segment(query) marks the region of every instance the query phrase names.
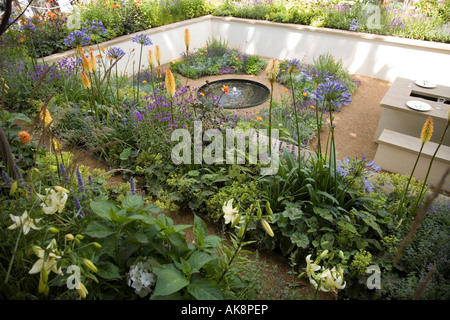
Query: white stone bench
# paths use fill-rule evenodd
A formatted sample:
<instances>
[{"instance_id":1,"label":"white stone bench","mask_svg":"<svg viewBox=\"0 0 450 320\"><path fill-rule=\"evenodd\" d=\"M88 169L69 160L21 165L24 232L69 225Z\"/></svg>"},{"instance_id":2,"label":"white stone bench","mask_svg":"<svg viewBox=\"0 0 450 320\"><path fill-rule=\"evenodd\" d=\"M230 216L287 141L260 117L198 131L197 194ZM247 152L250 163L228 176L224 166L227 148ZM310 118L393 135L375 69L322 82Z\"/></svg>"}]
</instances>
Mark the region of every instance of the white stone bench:
<instances>
[{"instance_id":1,"label":"white stone bench","mask_svg":"<svg viewBox=\"0 0 450 320\"><path fill-rule=\"evenodd\" d=\"M374 161L376 165L380 166L383 170L406 175L410 175L419 152L421 146L421 142L420 138L415 137L396 132L384 128L378 140L378 147ZM427 182L433 185L437 185L443 174L450 164L450 147L442 145L435 157ZM438 144L430 141L425 144L413 176L417 179L424 180L432 157L438 145ZM450 191L450 178L448 175L442 187L446 192Z\"/></svg>"}]
</instances>

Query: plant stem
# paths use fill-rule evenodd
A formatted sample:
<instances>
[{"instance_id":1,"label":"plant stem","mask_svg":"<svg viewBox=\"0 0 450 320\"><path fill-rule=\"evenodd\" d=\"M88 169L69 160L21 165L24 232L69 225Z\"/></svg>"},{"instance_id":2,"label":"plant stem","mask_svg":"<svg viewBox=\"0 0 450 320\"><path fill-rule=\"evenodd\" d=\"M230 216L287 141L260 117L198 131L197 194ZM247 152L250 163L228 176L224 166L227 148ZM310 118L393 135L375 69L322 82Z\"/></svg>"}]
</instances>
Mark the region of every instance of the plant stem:
<instances>
[{"instance_id":1,"label":"plant stem","mask_svg":"<svg viewBox=\"0 0 450 320\"><path fill-rule=\"evenodd\" d=\"M8 282L12 267L15 255L16 255L17 250L21 234L22 234L22 226L20 226L19 229L19 234L17 237L17 238L14 249L13 254L11 258L10 263L8 267L8 270L5 279L5 284Z\"/></svg>"},{"instance_id":2,"label":"plant stem","mask_svg":"<svg viewBox=\"0 0 450 320\"><path fill-rule=\"evenodd\" d=\"M294 84L292 78L292 74L290 71L290 80L292 88L292 93L294 109L296 126L297 131L297 135L298 155L298 170L302 169L301 168L301 155L300 150L301 146L300 139L300 134L299 125L297 108L295 96Z\"/></svg>"}]
</instances>

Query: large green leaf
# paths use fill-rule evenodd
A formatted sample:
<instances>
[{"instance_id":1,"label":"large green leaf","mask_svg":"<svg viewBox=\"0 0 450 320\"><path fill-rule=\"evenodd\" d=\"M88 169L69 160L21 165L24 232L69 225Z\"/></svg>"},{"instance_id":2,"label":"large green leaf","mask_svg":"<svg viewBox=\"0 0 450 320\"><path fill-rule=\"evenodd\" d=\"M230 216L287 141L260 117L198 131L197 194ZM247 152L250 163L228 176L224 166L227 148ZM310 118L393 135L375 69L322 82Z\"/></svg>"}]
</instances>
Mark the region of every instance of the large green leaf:
<instances>
[{"instance_id":1,"label":"large green leaf","mask_svg":"<svg viewBox=\"0 0 450 320\"><path fill-rule=\"evenodd\" d=\"M174 269L162 268L155 268L154 272L157 276L157 280L155 288L154 295L159 296L164 296L169 295L178 291L185 287L189 284L189 280L179 271Z\"/></svg>"},{"instance_id":2,"label":"large green leaf","mask_svg":"<svg viewBox=\"0 0 450 320\"><path fill-rule=\"evenodd\" d=\"M299 232L294 232L291 236L290 238L293 244L297 245L299 247L306 249L309 245L309 240L307 236L306 235Z\"/></svg>"},{"instance_id":3,"label":"large green leaf","mask_svg":"<svg viewBox=\"0 0 450 320\"><path fill-rule=\"evenodd\" d=\"M93 221L89 223L89 224L86 228L83 233L89 236L96 238L104 238L116 232L108 226L101 222L97 221Z\"/></svg>"},{"instance_id":4,"label":"large green leaf","mask_svg":"<svg viewBox=\"0 0 450 320\"><path fill-rule=\"evenodd\" d=\"M115 204L112 203L107 201L93 201L89 204L94 213L98 216L104 220L112 221L109 213L111 209L117 213L118 209Z\"/></svg>"},{"instance_id":5,"label":"large green leaf","mask_svg":"<svg viewBox=\"0 0 450 320\"><path fill-rule=\"evenodd\" d=\"M204 245L205 243L205 238L208 234L207 226L206 225L202 219L196 215L194 215L194 219L193 232L195 241L200 245Z\"/></svg>"},{"instance_id":6,"label":"large green leaf","mask_svg":"<svg viewBox=\"0 0 450 320\"><path fill-rule=\"evenodd\" d=\"M143 206L144 202L141 196L137 195L133 195L129 194L122 200L122 206L127 209L132 209L134 210L139 208Z\"/></svg>"},{"instance_id":7,"label":"large green leaf","mask_svg":"<svg viewBox=\"0 0 450 320\"><path fill-rule=\"evenodd\" d=\"M222 291L218 288L216 284L213 280L206 278L199 278L194 281L187 286L187 289L190 294L198 300L222 300L223 296Z\"/></svg>"},{"instance_id":8,"label":"large green leaf","mask_svg":"<svg viewBox=\"0 0 450 320\"><path fill-rule=\"evenodd\" d=\"M191 267L191 271L192 273L197 272L206 264L213 260L217 258L217 255L214 255L206 252L200 251L196 251L189 257L188 262L190 263Z\"/></svg>"},{"instance_id":9,"label":"large green leaf","mask_svg":"<svg viewBox=\"0 0 450 320\"><path fill-rule=\"evenodd\" d=\"M120 274L119 269L116 265L110 262L105 262L97 264L98 270L97 274L101 277L108 280L119 279L121 278Z\"/></svg>"}]
</instances>

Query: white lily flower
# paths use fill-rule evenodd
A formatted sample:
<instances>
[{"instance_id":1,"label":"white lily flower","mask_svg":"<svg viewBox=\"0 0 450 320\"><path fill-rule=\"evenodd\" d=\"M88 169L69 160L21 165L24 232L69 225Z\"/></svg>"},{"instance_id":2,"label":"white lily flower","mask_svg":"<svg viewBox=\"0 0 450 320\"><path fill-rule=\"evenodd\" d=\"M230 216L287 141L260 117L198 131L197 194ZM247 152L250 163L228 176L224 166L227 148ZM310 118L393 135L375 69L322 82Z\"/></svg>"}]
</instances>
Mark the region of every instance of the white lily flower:
<instances>
[{"instance_id":1,"label":"white lily flower","mask_svg":"<svg viewBox=\"0 0 450 320\"><path fill-rule=\"evenodd\" d=\"M45 196L38 194L37 193L37 197L42 201L41 205L43 208L44 213L49 214L55 214L56 212L61 213L64 209L66 202L68 198L68 193L67 195L68 190L61 187L56 188L58 191L49 188L45 188L46 194Z\"/></svg>"},{"instance_id":2,"label":"white lily flower","mask_svg":"<svg viewBox=\"0 0 450 320\"><path fill-rule=\"evenodd\" d=\"M224 213L225 224L228 224L233 222L239 211L237 208L233 208L232 205L234 199L230 199L229 201L224 203L222 209Z\"/></svg>"},{"instance_id":3,"label":"white lily flower","mask_svg":"<svg viewBox=\"0 0 450 320\"><path fill-rule=\"evenodd\" d=\"M13 221L15 223L7 228L11 230L22 227L23 233L26 235L31 229L38 230L42 228L38 228L35 224L39 222L42 219L31 219L28 215L27 211L24 211L23 215L19 217L20 216L15 216L11 214L10 213L10 217Z\"/></svg>"},{"instance_id":4,"label":"white lily flower","mask_svg":"<svg viewBox=\"0 0 450 320\"><path fill-rule=\"evenodd\" d=\"M54 238L50 243L45 250L38 246L35 247L39 259L35 262L32 268L29 272L29 274L41 273L44 267L48 274L50 270L57 274L62 274L61 268L57 269L57 260L61 258L57 253L56 241ZM46 251L49 252L46 256Z\"/></svg>"},{"instance_id":5,"label":"white lily flower","mask_svg":"<svg viewBox=\"0 0 450 320\"><path fill-rule=\"evenodd\" d=\"M310 258L311 256L311 254L306 257L307 268L306 266L306 272L308 276L308 277L312 277L315 273L316 271L320 270L320 266L314 263L313 262Z\"/></svg>"}]
</instances>

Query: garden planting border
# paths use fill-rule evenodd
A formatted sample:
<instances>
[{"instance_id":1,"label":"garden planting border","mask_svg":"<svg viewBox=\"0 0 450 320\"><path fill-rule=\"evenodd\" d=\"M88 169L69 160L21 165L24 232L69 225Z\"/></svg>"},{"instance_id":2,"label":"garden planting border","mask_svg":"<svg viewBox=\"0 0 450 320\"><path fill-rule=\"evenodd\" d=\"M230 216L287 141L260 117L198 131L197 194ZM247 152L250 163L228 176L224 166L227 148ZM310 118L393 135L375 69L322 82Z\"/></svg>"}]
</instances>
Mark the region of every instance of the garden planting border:
<instances>
[{"instance_id":1,"label":"garden planting border","mask_svg":"<svg viewBox=\"0 0 450 320\"><path fill-rule=\"evenodd\" d=\"M183 30L188 28L192 36L191 43L191 48L201 48L209 38L218 37L227 40L230 46L239 45L246 53L278 59L303 58L310 60L324 53L329 53L337 59L341 59L351 74L356 74L392 82L398 77L414 79L427 79L442 85L450 86L450 44L409 39L325 28L321 28L292 24L286 24L257 20L228 17L220 17L210 15L202 17L175 23L120 37L99 44L100 47L118 46L126 52L135 49L135 61L138 55L139 44L132 42L132 37L142 33L150 37L154 45L159 45L162 52L162 64L178 59L185 49ZM123 58L118 65L120 71L132 72L138 68L132 61L127 62L127 58ZM54 62L73 54L74 50L63 52L43 58L47 62ZM145 60L142 65L148 66Z\"/></svg>"}]
</instances>

